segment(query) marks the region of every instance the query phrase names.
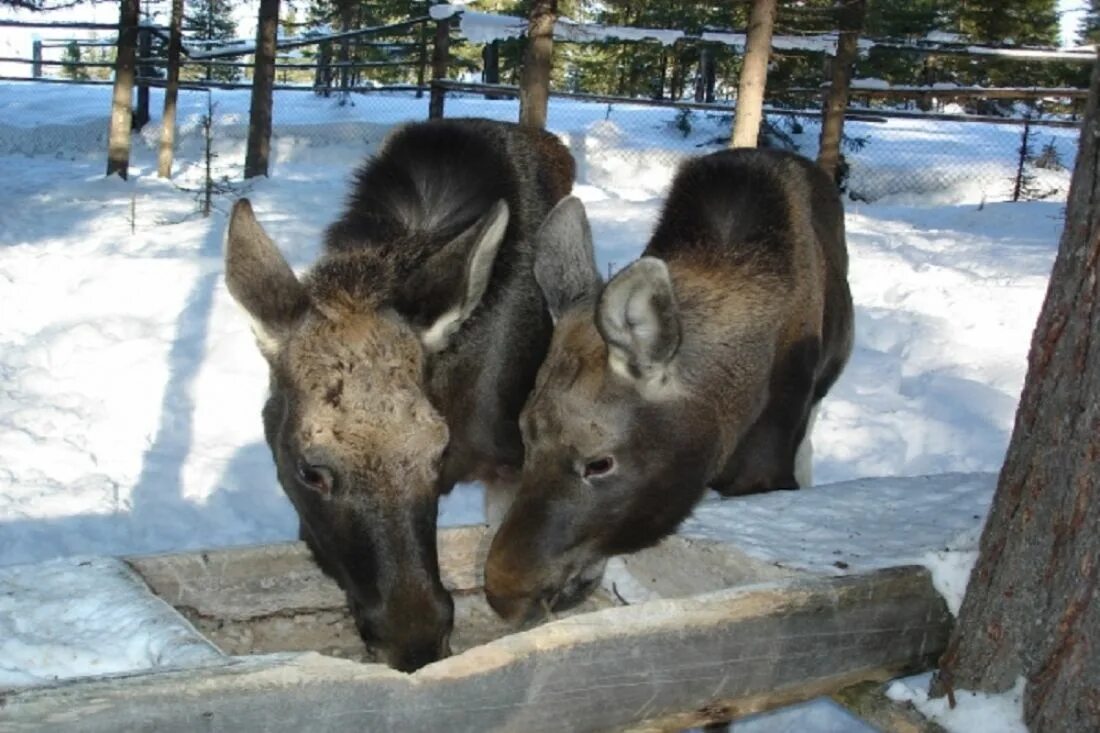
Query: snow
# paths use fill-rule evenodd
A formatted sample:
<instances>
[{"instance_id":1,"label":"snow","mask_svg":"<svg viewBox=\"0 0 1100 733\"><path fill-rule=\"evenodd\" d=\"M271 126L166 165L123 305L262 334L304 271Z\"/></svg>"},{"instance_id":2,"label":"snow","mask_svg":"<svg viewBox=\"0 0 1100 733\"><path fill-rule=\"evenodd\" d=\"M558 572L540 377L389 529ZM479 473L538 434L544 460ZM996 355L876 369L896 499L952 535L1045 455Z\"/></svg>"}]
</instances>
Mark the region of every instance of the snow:
<instances>
[{"instance_id":1,"label":"snow","mask_svg":"<svg viewBox=\"0 0 1100 733\"><path fill-rule=\"evenodd\" d=\"M816 486L804 491L774 492L754 497L725 500L713 495L704 500L680 529L681 535L729 542L754 557L782 566L827 575L844 575L909 564L922 564L931 570L934 584L956 616L975 557L981 530L996 484L996 473L959 474L947 473L928 476L868 478Z\"/></svg>"},{"instance_id":2,"label":"snow","mask_svg":"<svg viewBox=\"0 0 1100 733\"><path fill-rule=\"evenodd\" d=\"M527 30L528 20L522 17L467 10L462 5L452 4L433 5L429 10L430 16L437 21L460 15L459 31L462 37L471 42L484 44L499 40L506 40L522 36ZM669 46L686 36L681 30L651 29L575 22L565 17L558 17L554 27L554 36L557 40L592 43L611 40L628 41L650 40Z\"/></svg>"},{"instance_id":3,"label":"snow","mask_svg":"<svg viewBox=\"0 0 1100 733\"><path fill-rule=\"evenodd\" d=\"M100 675L163 667L192 666L222 660L223 655L192 628L167 603L152 594L138 576L123 562L114 558L71 557L33 565L18 565L0 568L0 689L30 685L92 674Z\"/></svg>"},{"instance_id":4,"label":"snow","mask_svg":"<svg viewBox=\"0 0 1100 733\"><path fill-rule=\"evenodd\" d=\"M1028 729L1023 720L1023 695L1026 683L1023 677L1018 678L1013 688L1001 694L978 693L960 689L954 690L956 706L952 709L946 696L929 700L928 691L931 679L931 672L897 680L888 685L887 694L893 701L910 702L925 716L945 729L949 733L1027 733Z\"/></svg>"},{"instance_id":5,"label":"snow","mask_svg":"<svg viewBox=\"0 0 1100 733\"><path fill-rule=\"evenodd\" d=\"M217 196L210 220L197 215L194 189L201 183L201 117L208 111L205 93L181 92L178 160L171 183L154 178L158 132L154 124L135 137L130 181L102 178L110 89L0 83L0 166L13 173L0 179L0 376L0 565L11 566L0 577L0 649L8 684L176 661L160 652L150 631L112 621L128 635L109 654L82 637L53 647L45 616L17 622L9 604L32 586L60 598L92 596L62 572L70 556L134 554L292 539L298 519L279 489L259 419L267 377L246 320L223 287L221 255L228 206L235 195L249 195L261 220L299 272L316 257L321 233L342 204L351 170L397 123L425 118L428 100L395 93L356 95L348 106L307 93L276 92L272 178L239 184L247 126L248 90L214 93L215 176L237 181L234 194ZM857 338L851 364L822 406L815 433L815 488L728 500L709 497L684 527L685 534L725 538L766 561L835 575L910 561L927 565L952 608L957 608L1013 423L1031 335L1059 237L1068 172L1042 172L1056 199L1016 204L1003 203L1019 138L1016 128L917 119L849 123L848 134L870 139L862 151L850 153L851 189L870 201L846 201ZM548 122L578 158L579 194L591 217L601 271L617 269L636 257L647 239L676 160L716 148L712 141L729 130L729 118L697 112L686 137L674 127L675 110L554 100ZM460 486L440 504L443 526L482 521L480 489ZM516 119L516 103L448 96L447 114ZM1054 129L1053 136L1066 163L1075 157L1075 131ZM30 583L17 563L58 562ZM809 123L795 138L812 157L818 128ZM89 599L83 616L109 618L115 600L93 607ZM52 662L51 649L64 649L70 662ZM161 92L153 89L151 108L160 110Z\"/></svg>"}]
</instances>

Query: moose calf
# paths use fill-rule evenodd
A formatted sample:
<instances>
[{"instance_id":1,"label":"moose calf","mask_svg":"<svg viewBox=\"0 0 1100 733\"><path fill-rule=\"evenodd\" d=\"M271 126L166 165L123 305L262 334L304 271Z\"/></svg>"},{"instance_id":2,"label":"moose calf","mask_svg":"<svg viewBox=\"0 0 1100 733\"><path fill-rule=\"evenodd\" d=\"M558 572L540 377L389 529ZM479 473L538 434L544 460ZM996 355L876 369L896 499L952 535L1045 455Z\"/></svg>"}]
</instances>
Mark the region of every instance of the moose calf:
<instances>
[{"instance_id":1,"label":"moose calf","mask_svg":"<svg viewBox=\"0 0 1100 733\"><path fill-rule=\"evenodd\" d=\"M404 126L360 171L343 216L327 230L323 255L303 279L298 278L256 220L247 199L234 206L227 237L226 280L231 294L251 317L258 344L270 367L270 396L263 410L263 423L281 485L300 516L300 532L321 566L343 586L362 637L379 646L392 666L408 672L447 654L454 604L440 582L435 543L438 497L459 481L479 479L491 483L518 477L524 454L517 419L547 348L552 327L533 273L534 235L552 206L571 191L574 163L566 148L551 134L483 120L441 120Z\"/></svg>"},{"instance_id":2,"label":"moose calf","mask_svg":"<svg viewBox=\"0 0 1100 733\"><path fill-rule=\"evenodd\" d=\"M539 231L534 272L556 323L550 349L520 420L527 453L519 492L492 543L486 567L486 593L491 604L504 618L524 622L582 599L600 579L607 556L639 550L672 533L710 486L727 496L807 485L811 412L840 374L852 348L853 322L842 209L835 184L813 163L787 152L733 149L686 162L676 175L655 231L642 257L603 285L594 262L591 237L583 206L572 196L559 203Z\"/></svg>"}]
</instances>

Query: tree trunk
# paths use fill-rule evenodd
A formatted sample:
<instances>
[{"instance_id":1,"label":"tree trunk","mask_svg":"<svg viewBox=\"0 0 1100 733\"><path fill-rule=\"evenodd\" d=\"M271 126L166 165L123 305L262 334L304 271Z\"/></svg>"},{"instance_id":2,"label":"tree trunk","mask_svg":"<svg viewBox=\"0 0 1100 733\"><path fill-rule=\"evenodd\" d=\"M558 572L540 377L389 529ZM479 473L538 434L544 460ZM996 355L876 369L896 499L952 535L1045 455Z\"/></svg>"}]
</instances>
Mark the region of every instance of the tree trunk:
<instances>
[{"instance_id":1,"label":"tree trunk","mask_svg":"<svg viewBox=\"0 0 1100 733\"><path fill-rule=\"evenodd\" d=\"M450 18L445 18L437 21L432 58L432 82L446 78L449 58L450 24ZM445 94L444 90L433 84L431 88L429 102L429 119L443 118Z\"/></svg>"},{"instance_id":2,"label":"tree trunk","mask_svg":"<svg viewBox=\"0 0 1100 733\"><path fill-rule=\"evenodd\" d=\"M694 98L696 102L701 102L711 103L715 101L716 65L713 51L704 45L700 50L698 66L698 74L695 80Z\"/></svg>"},{"instance_id":3,"label":"tree trunk","mask_svg":"<svg viewBox=\"0 0 1100 733\"><path fill-rule=\"evenodd\" d=\"M120 0L119 31L112 100L112 108L109 126L107 176L117 172L122 179L128 178L132 122L132 101L135 71L135 63L139 6L138 0Z\"/></svg>"},{"instance_id":4,"label":"tree trunk","mask_svg":"<svg viewBox=\"0 0 1100 733\"><path fill-rule=\"evenodd\" d=\"M1022 675L1027 681L1023 713L1030 731L1100 731L1100 601L1096 595L1100 570L1100 384L1100 115L1100 62L1093 72L1087 111L1066 211L1066 224L1029 355L1029 368L1009 448L960 615L933 688L935 694L949 693L955 688L1002 691Z\"/></svg>"},{"instance_id":5,"label":"tree trunk","mask_svg":"<svg viewBox=\"0 0 1100 733\"><path fill-rule=\"evenodd\" d=\"M740 76L733 132L730 145L735 148L756 147L760 128L772 34L776 12L776 0L752 0L746 46L746 51Z\"/></svg>"},{"instance_id":6,"label":"tree trunk","mask_svg":"<svg viewBox=\"0 0 1100 733\"><path fill-rule=\"evenodd\" d=\"M482 82L488 84L500 84L500 65L499 42L497 39L485 44L482 51L483 67L482 78ZM500 99L502 96L495 94L486 94L485 99L492 100Z\"/></svg>"},{"instance_id":7,"label":"tree trunk","mask_svg":"<svg viewBox=\"0 0 1100 733\"><path fill-rule=\"evenodd\" d=\"M848 105L850 82L853 68L858 52L858 40L865 10L865 0L850 0L839 8L839 18L840 32L835 56L832 60L831 81L823 109L822 124L817 162L835 180L840 159L840 143L843 135L844 113Z\"/></svg>"},{"instance_id":8,"label":"tree trunk","mask_svg":"<svg viewBox=\"0 0 1100 733\"><path fill-rule=\"evenodd\" d=\"M332 46L330 41L323 41L319 45L317 68L315 74L315 91L319 93L326 98L330 96L332 84Z\"/></svg>"},{"instance_id":9,"label":"tree trunk","mask_svg":"<svg viewBox=\"0 0 1100 733\"><path fill-rule=\"evenodd\" d=\"M423 88L427 80L428 50L428 21L419 23L418 32L417 86L416 98L419 99L423 97Z\"/></svg>"},{"instance_id":10,"label":"tree trunk","mask_svg":"<svg viewBox=\"0 0 1100 733\"><path fill-rule=\"evenodd\" d=\"M270 139L272 130L274 69L280 0L260 0L258 19L255 61L251 98L249 132L244 175L246 179L258 176L267 176L269 169Z\"/></svg>"},{"instance_id":11,"label":"tree trunk","mask_svg":"<svg viewBox=\"0 0 1100 733\"><path fill-rule=\"evenodd\" d=\"M526 47L520 86L520 106L519 121L521 125L538 128L545 128L547 116L548 102L553 45L553 31L557 13L557 0L533 0L527 34L528 41Z\"/></svg>"},{"instance_id":12,"label":"tree trunk","mask_svg":"<svg viewBox=\"0 0 1100 733\"><path fill-rule=\"evenodd\" d=\"M183 9L183 0L172 0L171 9L167 75L160 145L158 155L158 177L170 179L174 153L181 49L182 43L181 32Z\"/></svg>"},{"instance_id":13,"label":"tree trunk","mask_svg":"<svg viewBox=\"0 0 1100 733\"><path fill-rule=\"evenodd\" d=\"M339 80L341 93L346 96L350 85L351 65L352 54L351 49L352 39L346 36L339 40L337 58L339 70ZM352 23L352 14L355 6L347 0L343 0L337 3L341 20L341 30L345 33L351 29Z\"/></svg>"},{"instance_id":14,"label":"tree trunk","mask_svg":"<svg viewBox=\"0 0 1100 733\"><path fill-rule=\"evenodd\" d=\"M136 83L137 87L137 102L132 119L132 129L136 131L141 130L151 120L150 107L150 90L147 80L155 74L155 68L146 61L152 54L152 33L146 28L140 28L138 32L138 47L137 52L138 58L143 60L137 67Z\"/></svg>"}]
</instances>

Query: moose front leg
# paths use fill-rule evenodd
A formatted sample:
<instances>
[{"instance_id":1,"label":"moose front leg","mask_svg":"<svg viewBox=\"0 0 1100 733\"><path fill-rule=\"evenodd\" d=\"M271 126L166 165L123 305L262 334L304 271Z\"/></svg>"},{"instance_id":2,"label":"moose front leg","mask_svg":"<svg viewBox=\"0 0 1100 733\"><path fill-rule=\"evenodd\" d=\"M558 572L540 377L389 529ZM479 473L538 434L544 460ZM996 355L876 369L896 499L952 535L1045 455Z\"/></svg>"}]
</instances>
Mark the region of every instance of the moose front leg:
<instances>
[{"instance_id":1,"label":"moose front leg","mask_svg":"<svg viewBox=\"0 0 1100 733\"><path fill-rule=\"evenodd\" d=\"M820 341L812 336L792 345L785 360L773 375L770 384L772 396L761 415L745 435L722 471L712 483L713 489L725 496L735 496L781 489L795 489L812 485L812 446L811 433L816 412L814 397L814 379L820 348Z\"/></svg>"}]
</instances>

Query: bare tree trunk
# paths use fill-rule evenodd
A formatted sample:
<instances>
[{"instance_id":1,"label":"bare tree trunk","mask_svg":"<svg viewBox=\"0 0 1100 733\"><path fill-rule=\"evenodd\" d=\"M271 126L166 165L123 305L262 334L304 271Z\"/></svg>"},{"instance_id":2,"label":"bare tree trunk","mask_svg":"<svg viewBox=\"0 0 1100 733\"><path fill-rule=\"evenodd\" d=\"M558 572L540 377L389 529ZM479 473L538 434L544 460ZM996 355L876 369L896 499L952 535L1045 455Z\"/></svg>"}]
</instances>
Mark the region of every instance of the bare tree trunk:
<instances>
[{"instance_id":1,"label":"bare tree trunk","mask_svg":"<svg viewBox=\"0 0 1100 733\"><path fill-rule=\"evenodd\" d=\"M450 18L445 18L437 21L432 58L432 82L446 78L449 58L450 24ZM429 119L443 118L445 92L434 84L431 89L429 101Z\"/></svg>"},{"instance_id":2,"label":"bare tree trunk","mask_svg":"<svg viewBox=\"0 0 1100 733\"><path fill-rule=\"evenodd\" d=\"M533 0L527 34L527 41L521 77L519 123L528 127L545 128L547 115L553 45L553 29L557 14L557 0Z\"/></svg>"},{"instance_id":3,"label":"bare tree trunk","mask_svg":"<svg viewBox=\"0 0 1100 733\"><path fill-rule=\"evenodd\" d=\"M428 22L425 21L419 24L418 31L418 42L417 81L417 87L416 98L422 98L423 94L423 88L427 79L427 66L429 57L427 48L428 32Z\"/></svg>"},{"instance_id":4,"label":"bare tree trunk","mask_svg":"<svg viewBox=\"0 0 1100 733\"><path fill-rule=\"evenodd\" d=\"M350 85L351 63L352 56L351 49L352 39L345 36L339 40L337 57L339 69L339 76L341 93L346 97ZM351 31L352 21L352 16L355 6L348 0L341 0L337 4L341 18L342 32Z\"/></svg>"},{"instance_id":5,"label":"bare tree trunk","mask_svg":"<svg viewBox=\"0 0 1100 733\"><path fill-rule=\"evenodd\" d=\"M1100 531L1100 372L1100 62L1094 71L1066 213L1066 222L1043 308L1032 340L1028 372L1010 445L981 542L980 555L932 692L949 695L955 687L999 692L1011 686L1018 675L1027 678L1023 715L1030 731L1100 731Z\"/></svg>"},{"instance_id":6,"label":"bare tree trunk","mask_svg":"<svg viewBox=\"0 0 1100 733\"><path fill-rule=\"evenodd\" d=\"M181 32L183 9L183 0L172 0L168 52L168 64L160 145L158 153L158 177L170 179L174 153L181 49L182 43Z\"/></svg>"},{"instance_id":7,"label":"bare tree trunk","mask_svg":"<svg viewBox=\"0 0 1100 733\"><path fill-rule=\"evenodd\" d=\"M136 81L137 91L137 103L133 113L132 124L132 130L140 130L151 120L150 109L150 92L148 80L155 72L155 68L146 61L152 54L152 33L146 28L139 28L137 56L143 60L137 67Z\"/></svg>"},{"instance_id":8,"label":"bare tree trunk","mask_svg":"<svg viewBox=\"0 0 1100 733\"><path fill-rule=\"evenodd\" d=\"M315 92L318 92L326 98L330 96L332 83L332 49L330 40L319 43L318 61L315 76Z\"/></svg>"},{"instance_id":9,"label":"bare tree trunk","mask_svg":"<svg viewBox=\"0 0 1100 733\"><path fill-rule=\"evenodd\" d=\"M865 0L848 0L838 7L840 32L835 56L832 60L831 82L824 107L817 163L835 180L840 158L840 143L843 135L844 113L848 105L851 75L858 52L858 40L865 10Z\"/></svg>"},{"instance_id":10,"label":"bare tree trunk","mask_svg":"<svg viewBox=\"0 0 1100 733\"><path fill-rule=\"evenodd\" d=\"M275 59L280 0L260 0L255 59L251 99L249 131L244 175L245 179L268 174L273 112L273 87L275 75L274 63Z\"/></svg>"},{"instance_id":11,"label":"bare tree trunk","mask_svg":"<svg viewBox=\"0 0 1100 733\"><path fill-rule=\"evenodd\" d=\"M715 101L716 63L713 50L706 46L701 46L698 66L698 75L695 81L694 98L696 102L701 102L711 103Z\"/></svg>"},{"instance_id":12,"label":"bare tree trunk","mask_svg":"<svg viewBox=\"0 0 1100 733\"><path fill-rule=\"evenodd\" d=\"M137 32L139 17L139 0L120 0L120 10L119 31L108 141L108 159L106 176L117 172L122 179L127 179L130 153L132 124L132 101L135 71Z\"/></svg>"},{"instance_id":13,"label":"bare tree trunk","mask_svg":"<svg viewBox=\"0 0 1100 733\"><path fill-rule=\"evenodd\" d=\"M776 0L752 0L745 55L740 76L733 132L730 145L735 148L756 147L762 118L762 110L776 9Z\"/></svg>"},{"instance_id":14,"label":"bare tree trunk","mask_svg":"<svg viewBox=\"0 0 1100 733\"><path fill-rule=\"evenodd\" d=\"M500 67L499 40L494 40L485 44L482 51L483 67L482 78L482 82L488 84L500 84ZM486 94L484 99L493 100L501 99L501 95L495 94Z\"/></svg>"}]
</instances>

